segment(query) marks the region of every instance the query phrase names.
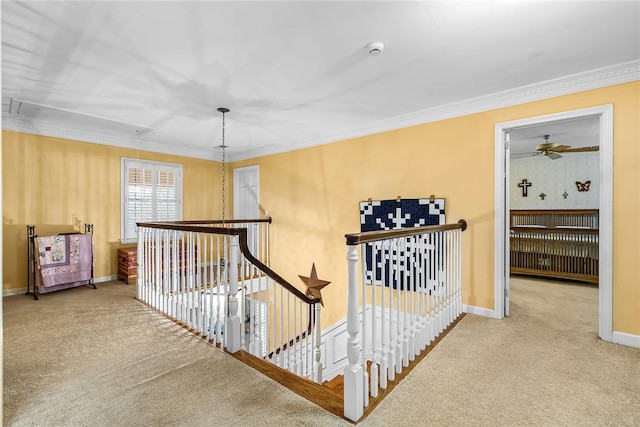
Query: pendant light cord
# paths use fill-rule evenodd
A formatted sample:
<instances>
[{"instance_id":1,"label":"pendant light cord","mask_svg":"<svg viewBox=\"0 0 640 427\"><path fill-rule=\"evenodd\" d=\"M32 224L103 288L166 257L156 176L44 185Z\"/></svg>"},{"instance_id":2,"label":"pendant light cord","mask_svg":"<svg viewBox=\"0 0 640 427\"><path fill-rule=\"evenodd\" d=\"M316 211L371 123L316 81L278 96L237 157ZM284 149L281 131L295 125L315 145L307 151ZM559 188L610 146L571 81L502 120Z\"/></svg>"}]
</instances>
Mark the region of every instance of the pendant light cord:
<instances>
[{"instance_id":1,"label":"pendant light cord","mask_svg":"<svg viewBox=\"0 0 640 427\"><path fill-rule=\"evenodd\" d=\"M222 148L222 188L221 192L222 198L222 220L223 228L225 225L225 220L226 202L225 198L226 178L226 154L225 131L225 114L230 111L228 108L221 107L216 110L222 113L222 145L219 147Z\"/></svg>"},{"instance_id":2,"label":"pendant light cord","mask_svg":"<svg viewBox=\"0 0 640 427\"><path fill-rule=\"evenodd\" d=\"M222 198L222 220L223 228L225 225L225 214L226 208L225 193L226 181L225 183L226 173L226 155L225 132L225 111L222 111L222 192L221 190Z\"/></svg>"}]
</instances>

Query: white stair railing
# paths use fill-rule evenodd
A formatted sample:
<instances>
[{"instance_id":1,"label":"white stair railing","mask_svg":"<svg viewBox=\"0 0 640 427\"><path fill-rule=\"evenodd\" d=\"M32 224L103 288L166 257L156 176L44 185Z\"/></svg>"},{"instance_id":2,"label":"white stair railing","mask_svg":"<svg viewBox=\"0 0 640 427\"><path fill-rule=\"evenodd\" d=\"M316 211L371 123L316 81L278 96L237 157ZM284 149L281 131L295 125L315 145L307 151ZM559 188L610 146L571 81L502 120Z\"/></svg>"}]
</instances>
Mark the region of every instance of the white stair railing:
<instances>
[{"instance_id":1,"label":"white stair railing","mask_svg":"<svg viewBox=\"0 0 640 427\"><path fill-rule=\"evenodd\" d=\"M268 223L270 219L255 221L256 226L246 226L251 220L232 220L223 224L219 221L196 221L161 223L138 223L138 265L137 298L203 337L233 353L241 349L301 376L320 382L322 377L319 331L320 304L295 288L269 267Z\"/></svg>"},{"instance_id":2,"label":"white stair railing","mask_svg":"<svg viewBox=\"0 0 640 427\"><path fill-rule=\"evenodd\" d=\"M348 284L347 343L348 364L344 372L344 416L353 421L359 420L369 402L369 396L374 397L392 381L441 333L462 313L461 264L461 232L466 229L466 222L462 220L455 224L369 232L347 235ZM358 280L358 246L362 259L361 278Z\"/></svg>"}]
</instances>

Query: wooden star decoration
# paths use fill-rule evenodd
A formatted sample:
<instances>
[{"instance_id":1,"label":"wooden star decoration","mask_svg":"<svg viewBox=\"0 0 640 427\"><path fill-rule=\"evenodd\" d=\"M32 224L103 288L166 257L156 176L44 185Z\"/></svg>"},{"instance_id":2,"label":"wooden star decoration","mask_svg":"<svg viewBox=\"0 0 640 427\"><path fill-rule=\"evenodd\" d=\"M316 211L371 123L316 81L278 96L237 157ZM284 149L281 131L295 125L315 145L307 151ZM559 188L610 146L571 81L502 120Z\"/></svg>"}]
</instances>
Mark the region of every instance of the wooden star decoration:
<instances>
[{"instance_id":1,"label":"wooden star decoration","mask_svg":"<svg viewBox=\"0 0 640 427\"><path fill-rule=\"evenodd\" d=\"M313 262L311 272L309 277L299 275L300 278L305 284L307 286L306 295L311 298L318 299L324 307L321 293L321 289L332 282L318 279L315 266Z\"/></svg>"}]
</instances>

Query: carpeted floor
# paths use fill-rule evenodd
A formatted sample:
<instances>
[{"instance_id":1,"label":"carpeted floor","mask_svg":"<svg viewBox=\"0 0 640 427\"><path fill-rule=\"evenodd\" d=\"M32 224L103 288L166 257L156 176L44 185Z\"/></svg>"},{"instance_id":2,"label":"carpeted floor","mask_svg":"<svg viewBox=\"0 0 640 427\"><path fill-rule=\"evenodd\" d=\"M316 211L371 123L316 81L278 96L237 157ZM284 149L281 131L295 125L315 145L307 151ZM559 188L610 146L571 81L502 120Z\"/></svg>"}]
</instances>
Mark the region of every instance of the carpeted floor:
<instances>
[{"instance_id":1,"label":"carpeted floor","mask_svg":"<svg viewBox=\"0 0 640 427\"><path fill-rule=\"evenodd\" d=\"M239 425L272 426L345 426L351 424L326 412L193 335L134 300L134 288L119 282L100 283L97 290L84 287L42 296L38 303L23 295L4 298L4 426L226 426ZM373 426L384 425L413 426L436 425L554 425L640 425L640 350L602 342L597 337L597 288L549 281L512 279L511 317L502 321L468 315L360 425Z\"/></svg>"}]
</instances>

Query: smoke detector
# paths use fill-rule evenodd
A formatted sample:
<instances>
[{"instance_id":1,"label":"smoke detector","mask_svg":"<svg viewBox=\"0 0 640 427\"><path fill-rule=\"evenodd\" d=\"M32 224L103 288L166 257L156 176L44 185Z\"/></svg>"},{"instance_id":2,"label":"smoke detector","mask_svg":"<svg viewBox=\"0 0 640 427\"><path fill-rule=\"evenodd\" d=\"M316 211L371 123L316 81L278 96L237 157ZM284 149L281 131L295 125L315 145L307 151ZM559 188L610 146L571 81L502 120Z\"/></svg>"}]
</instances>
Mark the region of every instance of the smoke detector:
<instances>
[{"instance_id":1,"label":"smoke detector","mask_svg":"<svg viewBox=\"0 0 640 427\"><path fill-rule=\"evenodd\" d=\"M384 48L384 42L375 41L367 44L366 46L367 52L368 50L369 55L374 56L380 55L383 52Z\"/></svg>"}]
</instances>

